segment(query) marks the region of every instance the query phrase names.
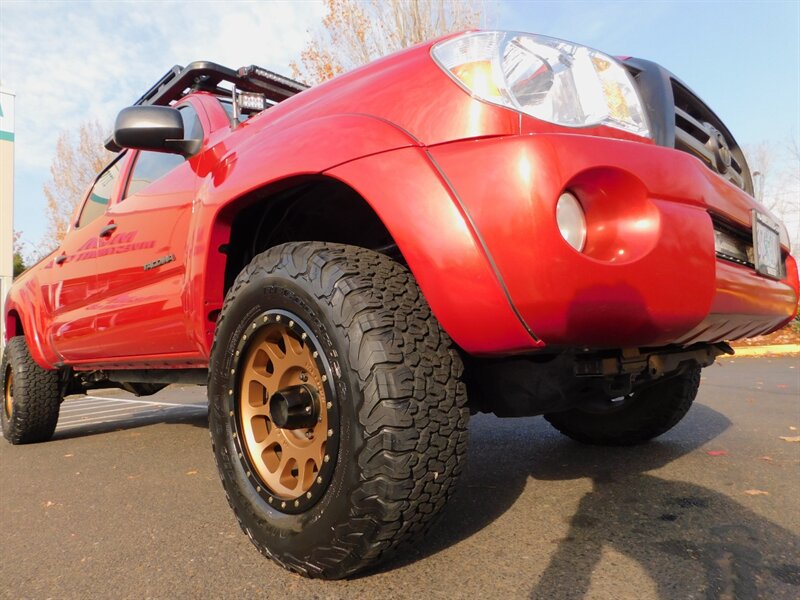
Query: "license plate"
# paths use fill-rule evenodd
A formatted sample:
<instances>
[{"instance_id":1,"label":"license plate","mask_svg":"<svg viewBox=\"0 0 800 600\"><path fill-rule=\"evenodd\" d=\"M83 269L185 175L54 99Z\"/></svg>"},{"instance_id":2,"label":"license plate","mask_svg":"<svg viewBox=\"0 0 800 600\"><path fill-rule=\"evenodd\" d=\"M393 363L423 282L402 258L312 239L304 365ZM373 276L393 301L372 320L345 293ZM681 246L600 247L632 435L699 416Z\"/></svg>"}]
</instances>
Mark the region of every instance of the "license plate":
<instances>
[{"instance_id":1,"label":"license plate","mask_svg":"<svg viewBox=\"0 0 800 600\"><path fill-rule=\"evenodd\" d=\"M782 271L780 241L779 226L771 218L753 210L753 243L755 267L757 272L770 277L777 278L782 278Z\"/></svg>"}]
</instances>

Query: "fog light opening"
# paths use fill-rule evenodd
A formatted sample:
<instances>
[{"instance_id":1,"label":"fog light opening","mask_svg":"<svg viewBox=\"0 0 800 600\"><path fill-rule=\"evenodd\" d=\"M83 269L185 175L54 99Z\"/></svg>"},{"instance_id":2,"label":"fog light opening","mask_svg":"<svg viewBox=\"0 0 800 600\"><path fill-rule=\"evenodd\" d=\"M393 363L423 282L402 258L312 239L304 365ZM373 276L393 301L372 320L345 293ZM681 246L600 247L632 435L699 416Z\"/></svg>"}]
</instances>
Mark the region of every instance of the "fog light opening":
<instances>
[{"instance_id":1,"label":"fog light opening","mask_svg":"<svg viewBox=\"0 0 800 600\"><path fill-rule=\"evenodd\" d=\"M559 197L556 208L556 219L559 230L565 241L576 250L581 253L585 247L587 232L586 221L584 211L577 197L573 194L569 192L565 192Z\"/></svg>"}]
</instances>

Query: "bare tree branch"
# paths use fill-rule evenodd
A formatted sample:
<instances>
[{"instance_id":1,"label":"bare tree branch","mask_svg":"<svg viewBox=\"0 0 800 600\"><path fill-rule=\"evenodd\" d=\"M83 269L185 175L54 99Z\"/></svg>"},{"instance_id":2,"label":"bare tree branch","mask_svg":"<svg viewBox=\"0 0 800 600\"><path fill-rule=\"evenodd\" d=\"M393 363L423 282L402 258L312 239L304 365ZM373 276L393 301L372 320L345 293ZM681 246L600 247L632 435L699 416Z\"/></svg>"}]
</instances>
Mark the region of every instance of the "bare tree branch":
<instances>
[{"instance_id":1,"label":"bare tree branch","mask_svg":"<svg viewBox=\"0 0 800 600\"><path fill-rule=\"evenodd\" d=\"M746 147L745 152L753 179L755 197L769 210L781 219L787 227L794 249L800 244L800 154L796 137L791 137L786 144L774 141L767 141Z\"/></svg>"},{"instance_id":2,"label":"bare tree branch","mask_svg":"<svg viewBox=\"0 0 800 600\"><path fill-rule=\"evenodd\" d=\"M484 3L474 0L325 0L327 12L318 31L314 32L312 39L301 52L299 62L291 63L293 75L311 83L319 83L387 54L448 33L478 27L484 17Z\"/></svg>"}]
</instances>

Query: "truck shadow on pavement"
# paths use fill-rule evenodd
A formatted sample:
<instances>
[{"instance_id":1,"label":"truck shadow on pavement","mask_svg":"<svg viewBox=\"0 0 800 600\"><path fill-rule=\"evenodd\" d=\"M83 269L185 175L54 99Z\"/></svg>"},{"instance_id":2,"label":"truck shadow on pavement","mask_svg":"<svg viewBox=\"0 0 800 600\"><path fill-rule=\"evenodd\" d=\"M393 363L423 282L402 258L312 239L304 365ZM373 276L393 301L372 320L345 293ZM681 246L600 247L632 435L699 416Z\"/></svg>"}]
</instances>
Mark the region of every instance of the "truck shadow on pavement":
<instances>
[{"instance_id":1,"label":"truck shadow on pavement","mask_svg":"<svg viewBox=\"0 0 800 600\"><path fill-rule=\"evenodd\" d=\"M800 538L720 493L692 483L668 480L650 472L682 457L724 432L731 424L726 417L697 402L678 430L659 441L633 448L609 448L582 446L559 435L541 419L501 420L484 416L474 419L468 465L457 492L438 525L408 556L385 565L387 570L428 556L464 540L486 527L512 507L530 479L540 482L591 479L592 489L581 498L564 537L556 540L542 539L541 530L552 531L552 519L543 529L532 509L528 528L517 531L529 546L556 545L544 570L534 565L528 571L535 582L529 596L537 600L585 598L603 550L608 548L638 563L652 581L660 599L706 598L713 599L797 598L800 582ZM731 489L731 495L742 493L738 486ZM520 579L529 575L520 571Z\"/></svg>"}]
</instances>

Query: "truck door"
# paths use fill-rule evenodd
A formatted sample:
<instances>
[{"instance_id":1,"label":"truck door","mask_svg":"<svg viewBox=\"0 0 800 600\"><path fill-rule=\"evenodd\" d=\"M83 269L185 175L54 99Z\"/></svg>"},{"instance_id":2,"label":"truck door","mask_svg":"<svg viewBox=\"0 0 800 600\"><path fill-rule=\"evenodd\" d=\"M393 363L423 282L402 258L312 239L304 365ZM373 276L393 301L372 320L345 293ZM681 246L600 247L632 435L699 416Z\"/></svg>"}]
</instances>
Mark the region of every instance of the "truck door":
<instances>
[{"instance_id":1,"label":"truck door","mask_svg":"<svg viewBox=\"0 0 800 600\"><path fill-rule=\"evenodd\" d=\"M114 236L99 249L96 264L97 280L96 331L93 338L96 359L119 359L127 363L150 356L161 356L167 361L178 361L198 352L197 345L192 336L192 315L186 299L186 268L190 221L198 183L199 156L187 159L180 155L139 150L133 157L128 177L118 200L106 214L107 226L114 227ZM202 139L203 129L195 109L189 104L180 107L186 139Z\"/></svg>"},{"instance_id":2,"label":"truck door","mask_svg":"<svg viewBox=\"0 0 800 600\"><path fill-rule=\"evenodd\" d=\"M92 305L96 297L96 264L98 249L113 233L105 227L106 223L103 217L119 186L121 160L117 159L99 174L84 200L79 215L52 259L52 295L53 319L48 330L53 346L62 357L70 362L92 357L94 350L89 341L94 332L95 316Z\"/></svg>"}]
</instances>

